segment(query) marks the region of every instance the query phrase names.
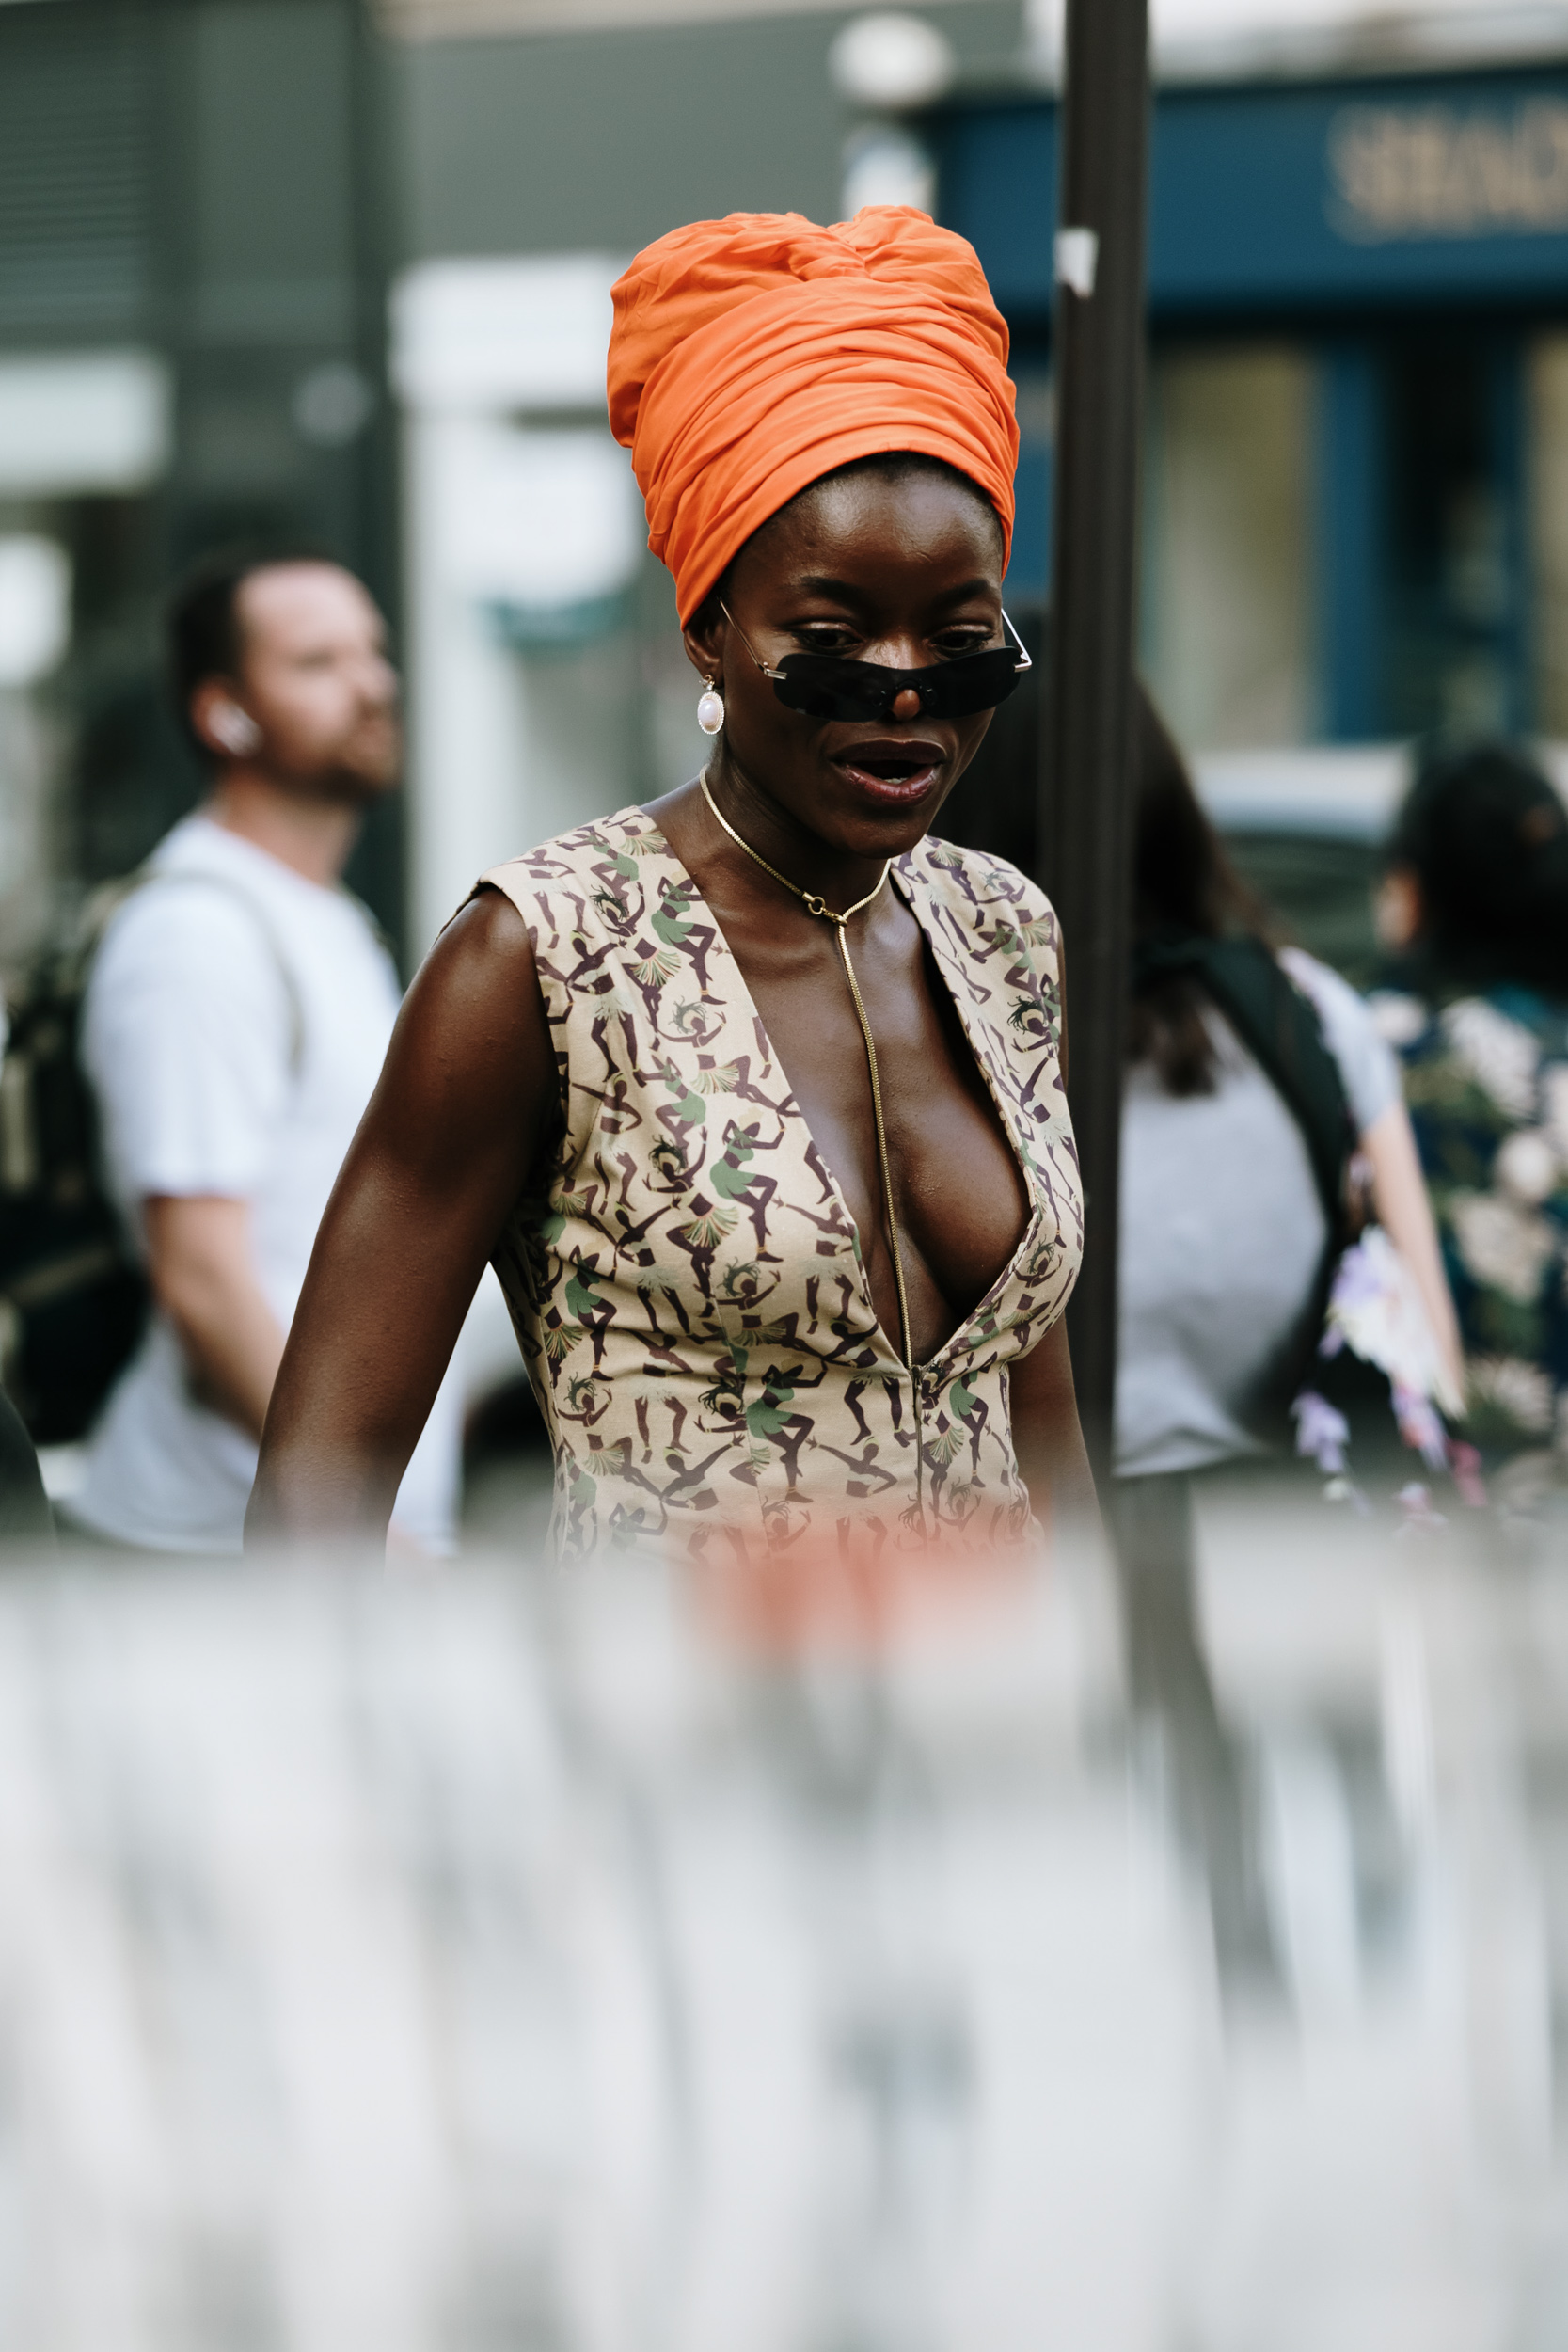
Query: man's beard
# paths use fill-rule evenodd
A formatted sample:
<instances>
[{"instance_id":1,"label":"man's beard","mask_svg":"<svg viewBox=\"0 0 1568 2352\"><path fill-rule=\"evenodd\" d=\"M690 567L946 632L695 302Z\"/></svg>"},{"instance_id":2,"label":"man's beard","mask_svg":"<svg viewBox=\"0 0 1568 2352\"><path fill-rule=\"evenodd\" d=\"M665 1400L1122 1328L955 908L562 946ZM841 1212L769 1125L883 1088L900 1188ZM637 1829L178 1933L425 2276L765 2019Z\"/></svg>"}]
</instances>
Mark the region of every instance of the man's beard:
<instances>
[{"instance_id":1,"label":"man's beard","mask_svg":"<svg viewBox=\"0 0 1568 2352\"><path fill-rule=\"evenodd\" d=\"M352 809L368 809L398 788L401 778L400 768L373 772L350 763L341 763L318 772L311 778L311 796L330 805Z\"/></svg>"},{"instance_id":2,"label":"man's beard","mask_svg":"<svg viewBox=\"0 0 1568 2352\"><path fill-rule=\"evenodd\" d=\"M306 771L298 769L285 779L301 797L330 806L355 810L367 809L397 788L401 780L403 747L400 736L381 757L368 752L357 757L346 745L339 757L326 759Z\"/></svg>"}]
</instances>

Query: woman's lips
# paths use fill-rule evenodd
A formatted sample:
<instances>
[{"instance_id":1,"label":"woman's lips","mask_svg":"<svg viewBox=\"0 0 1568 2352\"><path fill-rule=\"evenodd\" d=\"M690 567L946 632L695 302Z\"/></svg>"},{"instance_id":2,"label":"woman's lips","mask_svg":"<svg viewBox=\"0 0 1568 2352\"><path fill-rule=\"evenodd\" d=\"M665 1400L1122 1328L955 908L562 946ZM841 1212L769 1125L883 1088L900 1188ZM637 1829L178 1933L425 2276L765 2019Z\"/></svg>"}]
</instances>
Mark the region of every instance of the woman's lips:
<instances>
[{"instance_id":1,"label":"woman's lips","mask_svg":"<svg viewBox=\"0 0 1568 2352\"><path fill-rule=\"evenodd\" d=\"M855 789L868 799L884 806L902 806L917 802L934 787L946 755L942 746L927 740L889 739L854 743L837 755L834 761Z\"/></svg>"}]
</instances>

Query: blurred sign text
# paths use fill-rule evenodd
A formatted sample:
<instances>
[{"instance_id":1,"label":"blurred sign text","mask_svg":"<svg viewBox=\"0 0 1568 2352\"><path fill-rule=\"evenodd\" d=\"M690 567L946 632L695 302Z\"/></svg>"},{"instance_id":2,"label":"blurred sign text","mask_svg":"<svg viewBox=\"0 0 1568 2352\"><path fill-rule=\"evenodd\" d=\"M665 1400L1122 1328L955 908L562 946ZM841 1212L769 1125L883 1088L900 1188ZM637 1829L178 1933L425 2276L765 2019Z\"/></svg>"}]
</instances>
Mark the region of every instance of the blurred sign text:
<instances>
[{"instance_id":1,"label":"blurred sign text","mask_svg":"<svg viewBox=\"0 0 1568 2352\"><path fill-rule=\"evenodd\" d=\"M1462 237L1560 231L1568 227L1568 103L1553 96L1518 103L1511 113L1462 111L1449 106L1396 107L1353 106L1338 113L1331 123L1328 154L1332 189L1328 203L1329 220L1339 235L1357 242L1408 237Z\"/></svg>"}]
</instances>

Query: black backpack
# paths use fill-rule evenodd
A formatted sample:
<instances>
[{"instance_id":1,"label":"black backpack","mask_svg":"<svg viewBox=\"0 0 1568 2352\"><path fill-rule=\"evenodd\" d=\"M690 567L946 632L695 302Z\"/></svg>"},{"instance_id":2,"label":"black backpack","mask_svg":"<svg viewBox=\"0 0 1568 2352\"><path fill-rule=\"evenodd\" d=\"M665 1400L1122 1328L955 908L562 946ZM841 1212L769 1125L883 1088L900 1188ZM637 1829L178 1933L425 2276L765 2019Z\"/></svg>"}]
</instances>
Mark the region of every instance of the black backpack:
<instances>
[{"instance_id":1,"label":"black backpack","mask_svg":"<svg viewBox=\"0 0 1568 2352\"><path fill-rule=\"evenodd\" d=\"M147 1283L100 1172L97 1105L77 1055L82 1008L91 959L114 911L140 877L108 887L88 906L73 940L42 955L8 1003L9 1031L0 1070L0 1375L36 1444L57 1444L81 1438L141 1338L150 1307Z\"/></svg>"},{"instance_id":2,"label":"black backpack","mask_svg":"<svg viewBox=\"0 0 1568 2352\"><path fill-rule=\"evenodd\" d=\"M8 1003L9 1032L0 1068L0 1381L39 1446L72 1442L84 1437L142 1339L151 1305L146 1277L103 1176L97 1102L78 1055L83 1009L92 961L114 914L143 883L197 882L220 889L245 905L265 937L288 990L293 1020L292 1065L297 1074L304 1041L297 988L260 909L243 888L219 875L140 869L93 894L69 941L41 956Z\"/></svg>"}]
</instances>

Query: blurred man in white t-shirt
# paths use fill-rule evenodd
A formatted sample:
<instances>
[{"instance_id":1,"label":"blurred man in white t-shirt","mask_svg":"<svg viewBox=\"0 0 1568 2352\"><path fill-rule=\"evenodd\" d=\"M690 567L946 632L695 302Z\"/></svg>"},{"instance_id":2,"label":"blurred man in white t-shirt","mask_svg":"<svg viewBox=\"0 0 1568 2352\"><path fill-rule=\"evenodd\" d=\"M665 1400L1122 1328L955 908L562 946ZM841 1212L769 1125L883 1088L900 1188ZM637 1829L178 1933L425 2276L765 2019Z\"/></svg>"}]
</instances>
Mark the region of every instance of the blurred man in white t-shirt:
<instances>
[{"instance_id":1,"label":"blurred man in white t-shirt","mask_svg":"<svg viewBox=\"0 0 1568 2352\"><path fill-rule=\"evenodd\" d=\"M142 1245L157 1309L144 1344L113 1392L90 1441L87 1474L70 1513L90 1534L146 1549L238 1554L262 1422L323 1209L381 1066L400 999L395 972L367 912L339 881L367 809L396 787L402 755L397 688L379 612L357 579L329 561L292 558L213 563L178 597L171 612L172 666L181 712L212 774L209 797L158 846L145 879L115 914L93 964L84 1016L84 1058L100 1101L108 1176ZM457 1477L459 1397L450 1375L401 1489L394 1534L427 1551L450 1549Z\"/></svg>"}]
</instances>

